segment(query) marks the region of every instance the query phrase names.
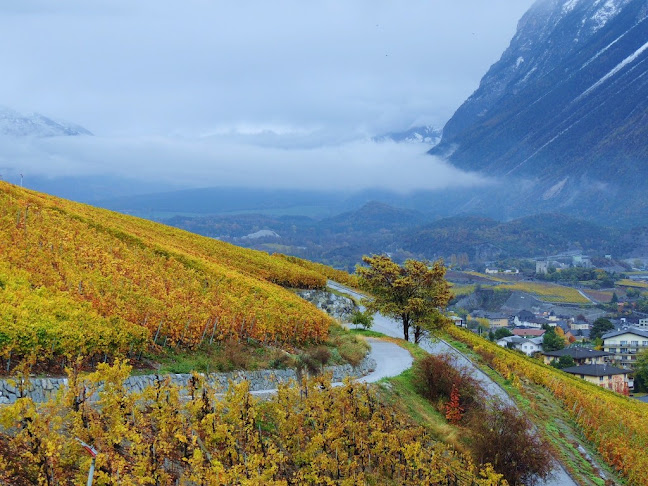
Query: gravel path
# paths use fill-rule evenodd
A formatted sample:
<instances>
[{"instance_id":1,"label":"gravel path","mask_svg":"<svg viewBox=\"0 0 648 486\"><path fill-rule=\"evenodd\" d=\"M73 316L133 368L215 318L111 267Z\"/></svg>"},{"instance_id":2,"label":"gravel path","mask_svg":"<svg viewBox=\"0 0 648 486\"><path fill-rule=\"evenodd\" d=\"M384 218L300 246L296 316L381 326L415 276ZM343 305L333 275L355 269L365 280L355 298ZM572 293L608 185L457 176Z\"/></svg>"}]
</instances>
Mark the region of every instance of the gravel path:
<instances>
[{"instance_id":1,"label":"gravel path","mask_svg":"<svg viewBox=\"0 0 648 486\"><path fill-rule=\"evenodd\" d=\"M505 391L495 382L475 365L467 357L443 340L432 340L426 339L419 345L425 350L433 354L447 354L451 355L454 363L458 366L468 369L490 397L497 397L507 404L517 407ZM399 322L375 313L372 330L394 337L402 338L402 329ZM560 463L555 461L556 465L551 477L537 484L543 486L577 486L577 484L569 475ZM329 281L328 286L337 291L345 293L357 299L361 299L365 296L335 282Z\"/></svg>"}]
</instances>

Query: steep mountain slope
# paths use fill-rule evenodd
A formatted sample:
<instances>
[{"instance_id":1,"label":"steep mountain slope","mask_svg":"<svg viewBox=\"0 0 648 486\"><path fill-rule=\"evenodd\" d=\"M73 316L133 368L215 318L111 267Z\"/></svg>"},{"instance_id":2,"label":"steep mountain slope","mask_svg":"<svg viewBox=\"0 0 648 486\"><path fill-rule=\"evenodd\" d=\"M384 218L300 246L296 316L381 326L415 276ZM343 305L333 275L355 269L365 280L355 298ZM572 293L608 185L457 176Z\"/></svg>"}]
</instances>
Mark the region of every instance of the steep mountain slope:
<instances>
[{"instance_id":1,"label":"steep mountain slope","mask_svg":"<svg viewBox=\"0 0 648 486\"><path fill-rule=\"evenodd\" d=\"M0 106L0 135L16 137L40 137L63 136L93 135L90 131L78 125L60 121L53 120L38 113L34 113L26 115L18 112L7 107Z\"/></svg>"},{"instance_id":2,"label":"steep mountain slope","mask_svg":"<svg viewBox=\"0 0 648 486\"><path fill-rule=\"evenodd\" d=\"M431 153L447 156L455 166L492 175L515 177L535 181L523 191L526 205L538 203L547 208L582 209L593 204L596 212L617 211L622 203L644 191L635 191L638 179L648 175L648 8L644 0L538 0L520 21L518 30L509 47L483 78L479 88L458 110L444 128L442 141ZM640 211L646 205L639 197Z\"/></svg>"},{"instance_id":3,"label":"steep mountain slope","mask_svg":"<svg viewBox=\"0 0 648 486\"><path fill-rule=\"evenodd\" d=\"M32 355L36 359L84 356L87 360L96 355L111 356L156 343L192 349L205 339L220 341L250 339L265 343L292 345L319 341L326 337L331 319L283 287L323 288L327 277L319 270L309 269L288 260L195 235L159 224L48 196L0 182L0 359Z\"/></svg>"}]
</instances>

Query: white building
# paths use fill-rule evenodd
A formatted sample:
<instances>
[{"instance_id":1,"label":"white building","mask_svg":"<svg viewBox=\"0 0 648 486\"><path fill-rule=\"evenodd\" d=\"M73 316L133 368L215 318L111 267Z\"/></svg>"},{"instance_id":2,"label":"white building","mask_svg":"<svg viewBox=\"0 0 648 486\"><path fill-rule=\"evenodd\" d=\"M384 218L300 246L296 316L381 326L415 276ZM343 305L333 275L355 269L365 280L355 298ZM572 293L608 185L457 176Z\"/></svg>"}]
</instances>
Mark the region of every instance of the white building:
<instances>
[{"instance_id":1,"label":"white building","mask_svg":"<svg viewBox=\"0 0 648 486\"><path fill-rule=\"evenodd\" d=\"M616 362L623 366L628 366L633 368L636 363L638 353L643 350L648 348L648 330L636 328L624 328L604 334L602 338L604 342L604 351L611 353L614 357L613 358Z\"/></svg>"}]
</instances>

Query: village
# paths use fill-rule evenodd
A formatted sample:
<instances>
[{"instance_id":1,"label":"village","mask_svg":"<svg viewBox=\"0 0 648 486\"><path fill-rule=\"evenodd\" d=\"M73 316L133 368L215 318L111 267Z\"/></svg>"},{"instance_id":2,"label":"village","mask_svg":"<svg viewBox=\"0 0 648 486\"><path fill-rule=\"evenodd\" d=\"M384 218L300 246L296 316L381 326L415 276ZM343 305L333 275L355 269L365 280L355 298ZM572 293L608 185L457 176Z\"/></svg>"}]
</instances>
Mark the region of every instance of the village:
<instances>
[{"instance_id":1,"label":"village","mask_svg":"<svg viewBox=\"0 0 648 486\"><path fill-rule=\"evenodd\" d=\"M502 346L543 362L584 380L621 394L629 395L648 403L648 384L636 377L638 368L648 366L648 359L641 360L641 355L648 356L648 314L645 310L647 284L644 269L621 267L607 254L607 268L602 268L600 258L596 267L589 257L577 254L554 259L535 260L535 272L529 271L522 273L518 268L487 265L481 271L449 272L457 297L451 307L450 318L456 326L464 327ZM575 276L595 277L597 281L576 280Z\"/></svg>"}]
</instances>

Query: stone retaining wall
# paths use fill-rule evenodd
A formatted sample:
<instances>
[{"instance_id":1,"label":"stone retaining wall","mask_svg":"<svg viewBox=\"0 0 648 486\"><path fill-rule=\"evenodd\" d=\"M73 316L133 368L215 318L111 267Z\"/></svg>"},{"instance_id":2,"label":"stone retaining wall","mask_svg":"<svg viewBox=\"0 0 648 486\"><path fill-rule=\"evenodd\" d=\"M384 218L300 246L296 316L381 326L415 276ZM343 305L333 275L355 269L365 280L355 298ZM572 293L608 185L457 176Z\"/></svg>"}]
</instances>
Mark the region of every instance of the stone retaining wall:
<instances>
[{"instance_id":1,"label":"stone retaining wall","mask_svg":"<svg viewBox=\"0 0 648 486\"><path fill-rule=\"evenodd\" d=\"M249 381L251 391L271 390L277 388L278 384L286 383L298 378L294 369L278 370L240 371L226 373L213 373L208 375L208 382L220 389L225 390L230 382L238 383L244 380ZM30 397L36 402L41 403L53 398L62 387L67 387L68 383L67 378L32 378L28 387L24 392L24 396ZM157 380L169 377L172 383L183 387L187 387L191 374L154 375L154 374L129 377L125 383L126 389L140 393L145 387L154 385ZM372 358L366 357L358 366L344 365L326 367L325 371L333 374L333 382L341 382L346 376L357 377L362 377L375 369L376 363ZM0 380L0 404L13 404L21 394L20 387L10 383L11 380Z\"/></svg>"}]
</instances>

